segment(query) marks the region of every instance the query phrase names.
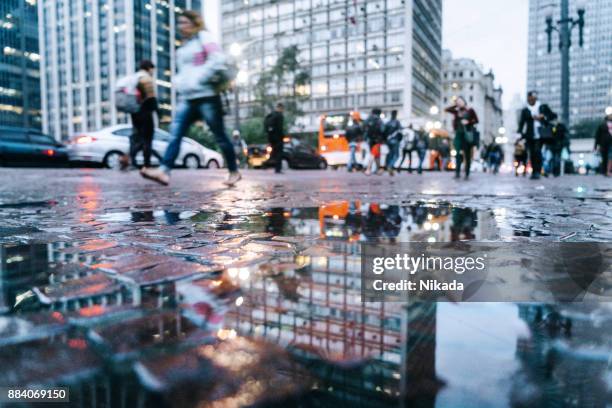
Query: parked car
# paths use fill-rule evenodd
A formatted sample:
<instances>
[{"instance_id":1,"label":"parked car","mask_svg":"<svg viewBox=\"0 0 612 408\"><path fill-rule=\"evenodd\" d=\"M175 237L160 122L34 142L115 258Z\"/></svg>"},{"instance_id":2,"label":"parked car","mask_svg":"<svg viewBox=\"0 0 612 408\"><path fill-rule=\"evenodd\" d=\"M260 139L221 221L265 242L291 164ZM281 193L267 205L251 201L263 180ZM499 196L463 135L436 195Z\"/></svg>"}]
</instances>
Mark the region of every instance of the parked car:
<instances>
[{"instance_id":1,"label":"parked car","mask_svg":"<svg viewBox=\"0 0 612 408\"><path fill-rule=\"evenodd\" d=\"M296 139L287 139L284 145L283 158L283 169L326 169L328 165L324 157L317 153L315 149L308 145L301 143ZM250 167L257 168L266 168L273 167L274 163L270 156L272 149L270 146L262 145L252 145L248 147L248 162Z\"/></svg>"},{"instance_id":2,"label":"parked car","mask_svg":"<svg viewBox=\"0 0 612 408\"><path fill-rule=\"evenodd\" d=\"M66 146L60 143L50 136L42 133L39 130L13 127L0 126L0 164L5 165L29 165L42 166L55 165L55 166L68 164L68 154Z\"/></svg>"},{"instance_id":3,"label":"parked car","mask_svg":"<svg viewBox=\"0 0 612 408\"><path fill-rule=\"evenodd\" d=\"M129 152L129 139L132 134L133 129L131 125L124 124L105 128L99 131L83 133L73 137L69 142L68 146L69 158L71 162L84 162L101 164L108 168L115 169L120 168L120 159L122 155ZM219 168L224 166L223 156L217 152L207 148L190 138L183 138L179 155L174 165L194 169L202 167L211 168ZM156 129L154 135L152 165L158 164L171 139L171 135L164 130ZM142 165L142 152L137 155L137 163Z\"/></svg>"},{"instance_id":4,"label":"parked car","mask_svg":"<svg viewBox=\"0 0 612 408\"><path fill-rule=\"evenodd\" d=\"M249 145L247 148L247 163L249 168L264 168L267 166L266 161L270 158L270 154L268 150L268 146L264 145Z\"/></svg>"}]
</instances>

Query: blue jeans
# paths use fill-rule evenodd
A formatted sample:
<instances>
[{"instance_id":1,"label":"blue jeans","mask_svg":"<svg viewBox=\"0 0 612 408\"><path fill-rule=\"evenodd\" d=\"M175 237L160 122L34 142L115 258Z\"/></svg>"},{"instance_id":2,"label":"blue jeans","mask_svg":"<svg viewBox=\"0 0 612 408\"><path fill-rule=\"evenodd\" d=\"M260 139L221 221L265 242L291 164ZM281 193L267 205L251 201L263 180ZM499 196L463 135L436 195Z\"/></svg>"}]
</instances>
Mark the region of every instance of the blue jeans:
<instances>
[{"instance_id":1,"label":"blue jeans","mask_svg":"<svg viewBox=\"0 0 612 408\"><path fill-rule=\"evenodd\" d=\"M389 152L386 159L386 166L387 170L392 170L395 164L399 157L399 141L388 141L387 143L389 150Z\"/></svg>"},{"instance_id":2,"label":"blue jeans","mask_svg":"<svg viewBox=\"0 0 612 408\"><path fill-rule=\"evenodd\" d=\"M182 139L187 133L192 124L199 119L203 119L213 134L217 143L221 150L228 168L231 173L237 171L237 165L236 156L231 142L225 131L224 125L222 100L220 96L209 97L188 101L180 102L177 108L175 116L171 126L172 139L165 153L162 163L162 170L169 173L173 167L180 150Z\"/></svg>"},{"instance_id":3,"label":"blue jeans","mask_svg":"<svg viewBox=\"0 0 612 408\"><path fill-rule=\"evenodd\" d=\"M426 149L419 149L418 148L417 153L419 159L418 168L418 174L421 174L423 169L423 164L425 159L426 153ZM442 171L444 168L444 164L441 165L443 166Z\"/></svg>"},{"instance_id":4,"label":"blue jeans","mask_svg":"<svg viewBox=\"0 0 612 408\"><path fill-rule=\"evenodd\" d=\"M350 155L348 165L347 163L347 168L348 172L351 172L353 168L357 163L356 155L357 147L357 143L353 142L352 141L349 145Z\"/></svg>"}]
</instances>

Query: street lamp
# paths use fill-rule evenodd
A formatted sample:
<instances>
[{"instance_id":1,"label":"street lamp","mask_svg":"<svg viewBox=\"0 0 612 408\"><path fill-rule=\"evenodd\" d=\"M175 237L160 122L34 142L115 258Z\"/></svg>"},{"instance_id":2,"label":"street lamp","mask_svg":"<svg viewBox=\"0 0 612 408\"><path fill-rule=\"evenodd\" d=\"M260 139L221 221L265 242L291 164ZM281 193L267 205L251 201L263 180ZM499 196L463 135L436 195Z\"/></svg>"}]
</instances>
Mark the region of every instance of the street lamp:
<instances>
[{"instance_id":1,"label":"street lamp","mask_svg":"<svg viewBox=\"0 0 612 408\"><path fill-rule=\"evenodd\" d=\"M439 110L438 106L434 105L430 107L430 114L433 116L435 116L439 114Z\"/></svg>"},{"instance_id":2,"label":"street lamp","mask_svg":"<svg viewBox=\"0 0 612 408\"><path fill-rule=\"evenodd\" d=\"M554 23L552 15L546 18L547 49L548 53L552 52L552 32L556 30L559 34L559 46L561 53L561 94L562 120L569 128L570 82L570 52L572 31L577 25L579 30L579 46L582 47L584 42L585 8L580 8L577 10L578 18L569 18L569 0L561 0L561 19Z\"/></svg>"}]
</instances>

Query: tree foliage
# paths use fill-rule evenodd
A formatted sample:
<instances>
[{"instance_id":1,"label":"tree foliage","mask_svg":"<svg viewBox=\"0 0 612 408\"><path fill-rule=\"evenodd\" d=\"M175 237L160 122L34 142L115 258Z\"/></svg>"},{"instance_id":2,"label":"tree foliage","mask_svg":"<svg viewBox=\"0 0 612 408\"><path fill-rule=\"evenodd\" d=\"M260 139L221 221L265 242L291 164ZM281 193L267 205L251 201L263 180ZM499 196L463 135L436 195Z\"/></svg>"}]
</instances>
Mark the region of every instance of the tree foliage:
<instances>
[{"instance_id":1,"label":"tree foliage","mask_svg":"<svg viewBox=\"0 0 612 408\"><path fill-rule=\"evenodd\" d=\"M593 138L598 127L601 123L601 119L585 119L573 125L571 129L571 134L570 132L572 138L580 139L585 138Z\"/></svg>"},{"instance_id":2,"label":"tree foliage","mask_svg":"<svg viewBox=\"0 0 612 408\"><path fill-rule=\"evenodd\" d=\"M282 102L285 107L285 132L295 124L298 117L302 115L301 103L309 99L310 93L308 89L311 79L310 72L302 68L298 59L299 51L298 46L294 45L282 50L275 64L262 72L254 86L255 103L252 109L250 119L243 123L240 130L247 143L266 143L266 138L263 127L263 122L266 115L273 110L277 103Z\"/></svg>"}]
</instances>

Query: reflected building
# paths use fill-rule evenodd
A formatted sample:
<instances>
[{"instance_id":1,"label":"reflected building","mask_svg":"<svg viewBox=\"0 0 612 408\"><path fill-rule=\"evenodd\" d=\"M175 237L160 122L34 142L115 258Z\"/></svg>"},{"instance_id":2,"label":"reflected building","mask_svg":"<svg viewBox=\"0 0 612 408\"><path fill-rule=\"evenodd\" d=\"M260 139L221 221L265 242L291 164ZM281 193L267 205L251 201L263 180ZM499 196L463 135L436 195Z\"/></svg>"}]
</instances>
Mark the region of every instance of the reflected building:
<instances>
[{"instance_id":1,"label":"reflected building","mask_svg":"<svg viewBox=\"0 0 612 408\"><path fill-rule=\"evenodd\" d=\"M298 47L301 66L310 72L312 80L310 85L298 91L311 97L301 105L305 115L298 124L300 128L309 131L318 129L320 115L335 112L347 113L356 107L363 112L379 106L385 113L397 108L402 121L428 117L431 106L441 104L442 49L441 44L442 0L377 0L373 1L289 0L270 2L259 0L224 0L221 5L224 48L228 49L232 43L242 44L244 53L241 68L248 73L248 84L240 93L240 118L248 118L256 105L254 86L262 72L275 64L281 50L294 45Z\"/></svg>"},{"instance_id":2,"label":"reflected building","mask_svg":"<svg viewBox=\"0 0 612 408\"><path fill-rule=\"evenodd\" d=\"M245 301L227 313L224 326L246 336L259 336L279 344L291 351L307 366L312 368L321 382L319 386L328 396L330 401L340 401L344 403L366 403L370 406L383 406L403 400L434 407L436 394L441 385L436 375L435 360L436 338L436 303L414 303L410 304L375 302L361 303L361 240L374 239L374 235L364 237L364 224L367 231L368 219L373 217L383 224L391 222L400 207L344 202L326 203L319 210L319 235L323 241L317 249L298 256L295 261L298 266L279 275L270 276L255 272L241 276L240 288ZM307 209L303 214L296 210L295 216L283 221L296 226L311 214ZM270 225L276 229L278 220L270 218ZM289 210L276 210L276 214L292 214ZM371 234L390 234L382 229ZM238 277L238 271L229 271Z\"/></svg>"},{"instance_id":3,"label":"reflected building","mask_svg":"<svg viewBox=\"0 0 612 408\"><path fill-rule=\"evenodd\" d=\"M39 70L40 56L38 38L39 34L38 27L37 0L2 0L0 4L0 73L0 124L6 126L12 126L41 129L40 75Z\"/></svg>"},{"instance_id":4,"label":"reflected building","mask_svg":"<svg viewBox=\"0 0 612 408\"><path fill-rule=\"evenodd\" d=\"M158 0L154 1L116 0L109 1L87 0L78 1L60 0L38 0L38 11L40 26L41 81L43 116L43 130L59 140L64 140L80 132L90 131L129 121L126 115L115 110L114 88L119 78L136 71L139 60L150 59L156 66L155 77L162 122L170 119L175 100L175 94L171 87L172 74L175 70L175 50L179 42L176 32L175 22L178 13L185 9L203 9L202 0Z\"/></svg>"}]
</instances>

